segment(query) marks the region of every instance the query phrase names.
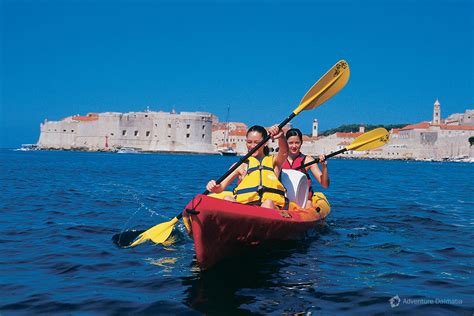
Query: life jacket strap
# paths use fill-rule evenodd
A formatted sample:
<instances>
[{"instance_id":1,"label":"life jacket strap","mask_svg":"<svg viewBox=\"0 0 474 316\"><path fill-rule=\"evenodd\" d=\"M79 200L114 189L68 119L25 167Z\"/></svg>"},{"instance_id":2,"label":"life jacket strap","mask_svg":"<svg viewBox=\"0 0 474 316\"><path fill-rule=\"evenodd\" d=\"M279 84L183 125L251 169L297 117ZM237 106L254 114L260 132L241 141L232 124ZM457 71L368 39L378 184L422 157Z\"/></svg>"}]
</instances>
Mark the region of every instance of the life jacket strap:
<instances>
[{"instance_id":1,"label":"life jacket strap","mask_svg":"<svg viewBox=\"0 0 474 316\"><path fill-rule=\"evenodd\" d=\"M263 187L262 190L263 194L262 192L262 196L265 192L278 194L284 196L285 196L285 191L280 190L272 188Z\"/></svg>"},{"instance_id":2,"label":"life jacket strap","mask_svg":"<svg viewBox=\"0 0 474 316\"><path fill-rule=\"evenodd\" d=\"M255 167L249 168L247 170L247 174L251 174L249 173L259 170L275 171L274 170L274 169L270 167L260 165Z\"/></svg>"},{"instance_id":3,"label":"life jacket strap","mask_svg":"<svg viewBox=\"0 0 474 316\"><path fill-rule=\"evenodd\" d=\"M269 193L273 193L285 196L285 191L272 188L270 188L262 186L255 186L257 187L246 188L238 190L234 190L234 194L243 194L247 193L256 192L258 193L260 197L262 197L264 193L268 192Z\"/></svg>"}]
</instances>

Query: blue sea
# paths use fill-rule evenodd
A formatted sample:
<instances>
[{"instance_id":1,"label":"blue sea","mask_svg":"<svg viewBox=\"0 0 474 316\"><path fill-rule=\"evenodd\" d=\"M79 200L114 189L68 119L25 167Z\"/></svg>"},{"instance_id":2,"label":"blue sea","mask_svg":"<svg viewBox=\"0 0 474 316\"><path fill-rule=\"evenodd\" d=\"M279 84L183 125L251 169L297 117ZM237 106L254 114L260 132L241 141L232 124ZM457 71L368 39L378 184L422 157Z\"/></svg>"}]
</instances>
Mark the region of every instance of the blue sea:
<instances>
[{"instance_id":1,"label":"blue sea","mask_svg":"<svg viewBox=\"0 0 474 316\"><path fill-rule=\"evenodd\" d=\"M474 311L474 164L332 159L328 164L332 186L324 192L333 207L326 224L305 240L263 250L254 256L239 258L203 273L199 271L194 258L194 247L181 222L176 226L178 242L166 246L147 243L131 249L120 249L111 242L112 236L124 230L148 228L176 216L194 195L202 193L208 180L221 176L237 157L154 154L129 154L0 150L1 199L0 210L0 315L33 314L76 315L181 315L204 314L208 315L295 314L305 315L372 314L472 315Z\"/></svg>"}]
</instances>

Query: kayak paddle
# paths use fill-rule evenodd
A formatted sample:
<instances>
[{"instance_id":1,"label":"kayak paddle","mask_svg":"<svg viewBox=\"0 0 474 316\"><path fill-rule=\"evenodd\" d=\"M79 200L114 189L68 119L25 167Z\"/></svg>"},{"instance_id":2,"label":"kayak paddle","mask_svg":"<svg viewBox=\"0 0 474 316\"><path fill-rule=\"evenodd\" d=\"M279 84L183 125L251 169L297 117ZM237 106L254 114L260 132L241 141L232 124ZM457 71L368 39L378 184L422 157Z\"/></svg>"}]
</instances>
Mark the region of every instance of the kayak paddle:
<instances>
[{"instance_id":1,"label":"kayak paddle","mask_svg":"<svg viewBox=\"0 0 474 316\"><path fill-rule=\"evenodd\" d=\"M327 159L350 150L361 151L366 151L378 148L384 145L388 142L389 138L389 132L384 128L377 128L361 135L354 140L351 144L344 148L326 155L326 159ZM319 157L316 157L314 161L305 164L297 169L302 169L319 162Z\"/></svg>"},{"instance_id":2,"label":"kayak paddle","mask_svg":"<svg viewBox=\"0 0 474 316\"><path fill-rule=\"evenodd\" d=\"M310 110L316 108L339 92L345 86L348 81L350 73L349 65L346 61L342 60L337 63L313 85L309 91L305 95L298 106L284 121L279 124L279 129L281 129L296 116L304 110ZM118 246L124 248L133 247L146 241L150 240L156 243L163 243L170 235L174 226L182 217L181 212L170 221L159 224L145 231L127 231L114 235L112 239ZM270 139L272 135L269 135L251 150L235 164L223 175L216 181L217 184L221 183L228 176L232 173L254 153ZM209 190L205 190L203 195L209 194Z\"/></svg>"}]
</instances>

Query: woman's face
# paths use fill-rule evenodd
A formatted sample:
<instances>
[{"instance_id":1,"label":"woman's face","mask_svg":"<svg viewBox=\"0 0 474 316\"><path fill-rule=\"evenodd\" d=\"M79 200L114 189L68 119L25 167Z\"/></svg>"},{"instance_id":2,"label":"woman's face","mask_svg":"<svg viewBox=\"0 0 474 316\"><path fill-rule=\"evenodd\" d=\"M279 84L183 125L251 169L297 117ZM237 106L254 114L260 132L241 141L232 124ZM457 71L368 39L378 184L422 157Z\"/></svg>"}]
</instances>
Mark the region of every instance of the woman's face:
<instances>
[{"instance_id":1,"label":"woman's face","mask_svg":"<svg viewBox=\"0 0 474 316\"><path fill-rule=\"evenodd\" d=\"M302 143L299 137L297 136L292 136L287 139L287 140L290 152L290 154L297 155L295 154L299 154L301 147Z\"/></svg>"},{"instance_id":2,"label":"woman's face","mask_svg":"<svg viewBox=\"0 0 474 316\"><path fill-rule=\"evenodd\" d=\"M263 135L256 131L253 131L249 133L248 132L246 140L246 144L248 151L252 150L255 147L263 140ZM264 153L263 152L264 146L262 146L251 156L255 157L260 155Z\"/></svg>"}]
</instances>

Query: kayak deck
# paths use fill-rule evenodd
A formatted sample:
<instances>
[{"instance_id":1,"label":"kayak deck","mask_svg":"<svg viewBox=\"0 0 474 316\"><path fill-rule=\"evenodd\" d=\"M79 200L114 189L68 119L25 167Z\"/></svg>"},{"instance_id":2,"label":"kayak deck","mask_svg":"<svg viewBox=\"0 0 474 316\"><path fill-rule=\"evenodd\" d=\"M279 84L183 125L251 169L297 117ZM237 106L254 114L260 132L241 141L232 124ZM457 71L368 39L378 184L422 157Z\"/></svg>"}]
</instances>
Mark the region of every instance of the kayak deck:
<instances>
[{"instance_id":1,"label":"kayak deck","mask_svg":"<svg viewBox=\"0 0 474 316\"><path fill-rule=\"evenodd\" d=\"M187 231L194 240L196 256L198 264L202 270L206 270L225 258L238 256L250 248L263 244L279 241L300 239L309 230L324 220L331 209L323 194L320 194L315 207L304 209L298 207L294 204L290 204L289 210L277 210L231 202L204 195L198 195L188 204L183 212L183 218Z\"/></svg>"}]
</instances>

